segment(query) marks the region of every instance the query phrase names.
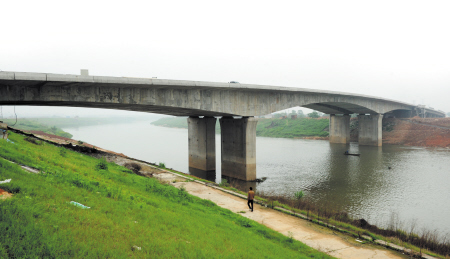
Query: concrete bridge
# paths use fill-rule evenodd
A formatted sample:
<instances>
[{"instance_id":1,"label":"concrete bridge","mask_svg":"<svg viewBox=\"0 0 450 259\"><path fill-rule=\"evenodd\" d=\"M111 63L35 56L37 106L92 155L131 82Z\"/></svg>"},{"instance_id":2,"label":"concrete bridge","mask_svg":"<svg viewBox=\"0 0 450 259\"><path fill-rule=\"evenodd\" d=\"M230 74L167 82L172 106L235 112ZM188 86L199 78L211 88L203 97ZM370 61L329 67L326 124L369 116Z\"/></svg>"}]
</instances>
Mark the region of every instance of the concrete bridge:
<instances>
[{"instance_id":1,"label":"concrete bridge","mask_svg":"<svg viewBox=\"0 0 450 259\"><path fill-rule=\"evenodd\" d=\"M215 129L216 117L220 117L222 152L222 174L228 176L246 180L254 180L256 176L256 127L257 121L254 116L264 115L288 108L300 106L310 108L330 115L330 143L348 143L350 134L350 114L359 114L359 144L381 146L382 140L381 122L384 115L406 118L418 115L433 117L446 117L443 112L392 100L369 96L338 92L307 89L233 83L223 83L192 81L119 77L89 76L87 72L82 70L82 75L69 75L42 73L0 72L0 105L31 105L103 108L157 113L178 116L188 116L189 146L189 167L205 171L215 170Z\"/></svg>"}]
</instances>

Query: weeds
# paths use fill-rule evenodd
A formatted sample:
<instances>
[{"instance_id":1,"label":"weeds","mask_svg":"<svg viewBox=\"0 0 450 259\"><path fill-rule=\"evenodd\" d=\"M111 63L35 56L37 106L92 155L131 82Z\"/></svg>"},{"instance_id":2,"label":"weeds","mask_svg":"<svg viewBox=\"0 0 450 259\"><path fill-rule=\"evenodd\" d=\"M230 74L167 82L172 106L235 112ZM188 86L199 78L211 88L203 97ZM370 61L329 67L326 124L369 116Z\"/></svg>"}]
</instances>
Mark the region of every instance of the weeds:
<instances>
[{"instance_id":1,"label":"weeds","mask_svg":"<svg viewBox=\"0 0 450 259\"><path fill-rule=\"evenodd\" d=\"M64 147L60 147L62 148L59 148L59 152L60 156L65 157L67 156L67 151Z\"/></svg>"},{"instance_id":2,"label":"weeds","mask_svg":"<svg viewBox=\"0 0 450 259\"><path fill-rule=\"evenodd\" d=\"M450 255L450 240L445 236L440 236L437 230L433 231L422 229L421 234L415 233L417 220L411 223L408 232L402 229L404 226L396 213L392 213L390 219L387 229L383 229L369 223L363 219L353 219L347 212L343 211L334 210L327 207L322 207L307 199L303 199L299 192L294 194L294 200L290 197L281 195L268 195L258 192L257 195L267 200L269 207L273 208L279 204L287 209L295 211L291 208L296 208L311 221L322 221L325 226L332 224L339 227L366 235L371 236L373 240L380 239L380 236L399 239L400 243L405 242L417 247L422 254L422 249L426 249L433 252L443 255Z\"/></svg>"},{"instance_id":3,"label":"weeds","mask_svg":"<svg viewBox=\"0 0 450 259\"><path fill-rule=\"evenodd\" d=\"M105 158L103 158L99 160L96 166L96 169L99 170L108 170L108 163Z\"/></svg>"},{"instance_id":4,"label":"weeds","mask_svg":"<svg viewBox=\"0 0 450 259\"><path fill-rule=\"evenodd\" d=\"M25 140L36 145L42 145L42 141L39 140L33 137L29 136L23 139Z\"/></svg>"},{"instance_id":5,"label":"weeds","mask_svg":"<svg viewBox=\"0 0 450 259\"><path fill-rule=\"evenodd\" d=\"M292 243L294 239L293 237L293 233L290 231L288 231L288 239L289 237L288 241Z\"/></svg>"},{"instance_id":6,"label":"weeds","mask_svg":"<svg viewBox=\"0 0 450 259\"><path fill-rule=\"evenodd\" d=\"M230 185L227 180L227 179L222 178L220 183L219 186L222 187L230 187Z\"/></svg>"}]
</instances>

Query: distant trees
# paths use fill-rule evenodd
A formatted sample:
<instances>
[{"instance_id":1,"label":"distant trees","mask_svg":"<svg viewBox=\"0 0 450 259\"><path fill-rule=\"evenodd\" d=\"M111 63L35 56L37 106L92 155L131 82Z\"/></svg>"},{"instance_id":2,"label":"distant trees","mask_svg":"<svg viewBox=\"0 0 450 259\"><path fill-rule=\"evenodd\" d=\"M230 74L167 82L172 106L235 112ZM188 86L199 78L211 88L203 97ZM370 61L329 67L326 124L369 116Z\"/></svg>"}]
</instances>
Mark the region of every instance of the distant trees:
<instances>
[{"instance_id":1,"label":"distant trees","mask_svg":"<svg viewBox=\"0 0 450 259\"><path fill-rule=\"evenodd\" d=\"M316 111L314 111L305 115L303 111L303 110L298 109L300 110L291 110L289 113L286 111L272 114L272 117L275 118L281 118L284 116L288 117L293 115L297 115L297 118L303 118L307 117L314 118L319 118L323 116L324 114L320 112Z\"/></svg>"},{"instance_id":2,"label":"distant trees","mask_svg":"<svg viewBox=\"0 0 450 259\"><path fill-rule=\"evenodd\" d=\"M286 116L286 114L284 113L275 113L274 115L273 113L273 118L280 118L284 116Z\"/></svg>"},{"instance_id":3,"label":"distant trees","mask_svg":"<svg viewBox=\"0 0 450 259\"><path fill-rule=\"evenodd\" d=\"M316 111L313 112L309 113L308 112L308 117L313 118L318 118L322 116Z\"/></svg>"},{"instance_id":4,"label":"distant trees","mask_svg":"<svg viewBox=\"0 0 450 259\"><path fill-rule=\"evenodd\" d=\"M301 110L297 110L297 114L298 118L302 118L307 116L302 112L304 111Z\"/></svg>"}]
</instances>

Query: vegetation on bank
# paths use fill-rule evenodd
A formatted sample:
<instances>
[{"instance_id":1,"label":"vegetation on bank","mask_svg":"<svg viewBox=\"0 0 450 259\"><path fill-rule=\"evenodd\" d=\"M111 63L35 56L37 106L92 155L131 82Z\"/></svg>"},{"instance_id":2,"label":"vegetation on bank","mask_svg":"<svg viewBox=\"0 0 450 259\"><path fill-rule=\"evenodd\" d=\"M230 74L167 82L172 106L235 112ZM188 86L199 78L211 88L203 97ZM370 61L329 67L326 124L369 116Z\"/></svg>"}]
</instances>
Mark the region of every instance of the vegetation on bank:
<instances>
[{"instance_id":1,"label":"vegetation on bank","mask_svg":"<svg viewBox=\"0 0 450 259\"><path fill-rule=\"evenodd\" d=\"M263 201L273 207L277 206L292 212L294 214L301 214L306 217L311 221L324 226L334 226L340 228L345 233L360 238L362 234L371 237L372 241L379 240L390 242L413 250L412 255L427 254L441 258L448 258L450 255L450 241L447 236L439 234L437 230L433 231L424 229L420 232L415 222L408 224L400 223L395 215L391 215L391 220L386 229L380 228L371 224L363 219L356 219L344 211L338 211L325 206L321 206L309 200L298 193L294 194L294 198L283 196L265 195L264 193L256 192L257 198Z\"/></svg>"},{"instance_id":2,"label":"vegetation on bank","mask_svg":"<svg viewBox=\"0 0 450 259\"><path fill-rule=\"evenodd\" d=\"M257 124L256 135L259 136L269 137L288 138L296 138L313 136L324 137L328 136L329 119L325 118L321 119L321 118L316 119L308 118L300 118L298 119L259 119Z\"/></svg>"},{"instance_id":3,"label":"vegetation on bank","mask_svg":"<svg viewBox=\"0 0 450 259\"><path fill-rule=\"evenodd\" d=\"M354 237L359 239L363 235L371 238L373 243L378 240L392 243L412 250L409 255L415 257L421 254L427 254L439 258L448 258L450 255L450 242L449 237L439 234L437 230L434 231L423 229L419 235L417 226L414 222L408 225L399 222L395 215L391 215L391 221L386 229L379 228L363 219L356 219L344 211L339 211L331 209L326 206L321 206L304 197L304 193L301 191L294 193L293 197L281 195L269 195L257 191L255 199L263 205L287 214L294 216L300 216L316 224L333 229ZM218 186L246 196L246 192L237 189L234 181L228 182L225 178ZM170 170L171 171L193 179L208 182L208 181L197 177Z\"/></svg>"},{"instance_id":4,"label":"vegetation on bank","mask_svg":"<svg viewBox=\"0 0 450 259\"><path fill-rule=\"evenodd\" d=\"M311 118L302 118L292 119L288 118L282 119L264 119L262 118L258 120L256 131L257 136L285 138L290 138L313 137L313 136L324 137L328 136L329 119L325 118L319 118L315 119ZM170 117L168 118L163 118L153 122L151 124L158 126L181 128L188 128L186 117ZM220 127L219 122L216 122L216 132L220 134Z\"/></svg>"},{"instance_id":5,"label":"vegetation on bank","mask_svg":"<svg viewBox=\"0 0 450 259\"><path fill-rule=\"evenodd\" d=\"M41 131L45 133L64 137L68 138L72 138L73 135L69 133L62 130L61 128L75 127L96 125L103 124L113 124L133 122L138 120L140 118L129 117L131 118L81 118L77 117L71 118L62 118L57 117L53 118L19 118L16 122L16 119L1 119L10 126L20 130L27 131Z\"/></svg>"},{"instance_id":6,"label":"vegetation on bank","mask_svg":"<svg viewBox=\"0 0 450 259\"><path fill-rule=\"evenodd\" d=\"M135 175L129 169L91 157L44 142L37 145L25 140L23 135L11 133L10 137L11 143L0 139L0 180L12 179L11 183L1 184L1 188L14 194L12 198L0 202L0 258L43 258L68 257L83 258L166 257L200 258L213 257L245 258L244 257L326 258L330 257L305 245L231 211L224 209L209 201L190 195L182 188L178 189L170 185L160 183L156 180ZM37 174L28 173L21 168L22 164L36 168L43 172ZM71 200L91 208L87 209L72 205Z\"/></svg>"},{"instance_id":7,"label":"vegetation on bank","mask_svg":"<svg viewBox=\"0 0 450 259\"><path fill-rule=\"evenodd\" d=\"M56 126L45 119L20 119L16 121L15 119L3 119L4 122L8 124L8 126L16 128L25 131L41 131L45 133L64 137L68 138L72 138L73 135L67 132L63 131L60 127ZM49 126L49 125L53 125L54 126Z\"/></svg>"}]
</instances>

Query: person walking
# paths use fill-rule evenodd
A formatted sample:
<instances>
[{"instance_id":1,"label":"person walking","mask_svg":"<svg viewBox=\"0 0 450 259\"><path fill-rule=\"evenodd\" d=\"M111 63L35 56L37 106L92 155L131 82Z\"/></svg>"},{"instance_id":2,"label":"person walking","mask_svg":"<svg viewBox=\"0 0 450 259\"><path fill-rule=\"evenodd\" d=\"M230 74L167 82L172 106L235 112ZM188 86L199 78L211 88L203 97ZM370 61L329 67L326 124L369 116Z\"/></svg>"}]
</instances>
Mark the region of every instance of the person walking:
<instances>
[{"instance_id":1,"label":"person walking","mask_svg":"<svg viewBox=\"0 0 450 259\"><path fill-rule=\"evenodd\" d=\"M255 193L254 192L252 189L252 187L249 187L248 198L248 205L251 211L252 213L253 211L253 202Z\"/></svg>"}]
</instances>

